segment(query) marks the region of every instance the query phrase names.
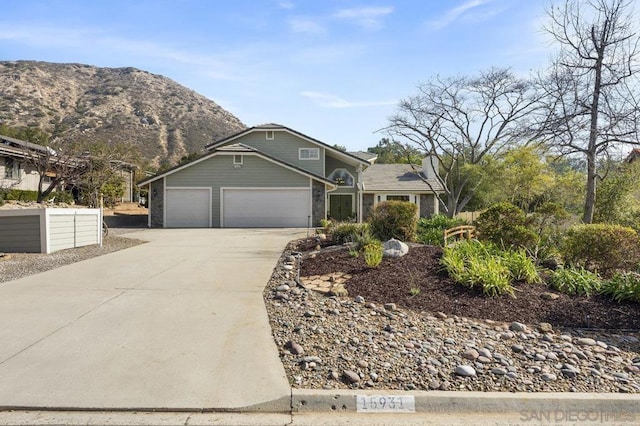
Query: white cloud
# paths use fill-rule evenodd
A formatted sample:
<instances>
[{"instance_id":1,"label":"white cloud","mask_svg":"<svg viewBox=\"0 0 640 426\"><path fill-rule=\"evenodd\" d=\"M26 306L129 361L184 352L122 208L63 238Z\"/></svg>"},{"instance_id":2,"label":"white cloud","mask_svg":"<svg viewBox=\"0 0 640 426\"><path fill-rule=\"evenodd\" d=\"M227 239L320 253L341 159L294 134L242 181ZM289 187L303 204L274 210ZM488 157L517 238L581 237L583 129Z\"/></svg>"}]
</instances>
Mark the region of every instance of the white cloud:
<instances>
[{"instance_id":1,"label":"white cloud","mask_svg":"<svg viewBox=\"0 0 640 426\"><path fill-rule=\"evenodd\" d=\"M325 34L327 31L325 27L316 21L308 18L293 18L288 21L290 30L295 33L318 34Z\"/></svg>"},{"instance_id":2,"label":"white cloud","mask_svg":"<svg viewBox=\"0 0 640 426\"><path fill-rule=\"evenodd\" d=\"M309 99L313 102L322 107L329 108L352 108L365 107L380 106L397 105L397 100L353 102L343 99L333 94L309 91L304 91L300 93L300 95Z\"/></svg>"},{"instance_id":3,"label":"white cloud","mask_svg":"<svg viewBox=\"0 0 640 426\"><path fill-rule=\"evenodd\" d=\"M461 5L454 8L448 10L442 15L436 19L432 20L428 22L428 26L433 29L441 29L449 25L464 15L469 11L476 8L484 5L490 2L492 0L469 0Z\"/></svg>"},{"instance_id":4,"label":"white cloud","mask_svg":"<svg viewBox=\"0 0 640 426\"><path fill-rule=\"evenodd\" d=\"M383 26L382 19L393 12L393 7L365 7L361 8L355 8L341 9L332 16L335 18L350 21L363 28L369 30L375 30L379 29Z\"/></svg>"},{"instance_id":5,"label":"white cloud","mask_svg":"<svg viewBox=\"0 0 640 426\"><path fill-rule=\"evenodd\" d=\"M295 8L295 6L293 2L287 1L280 1L278 4L279 7L283 9L291 9Z\"/></svg>"}]
</instances>

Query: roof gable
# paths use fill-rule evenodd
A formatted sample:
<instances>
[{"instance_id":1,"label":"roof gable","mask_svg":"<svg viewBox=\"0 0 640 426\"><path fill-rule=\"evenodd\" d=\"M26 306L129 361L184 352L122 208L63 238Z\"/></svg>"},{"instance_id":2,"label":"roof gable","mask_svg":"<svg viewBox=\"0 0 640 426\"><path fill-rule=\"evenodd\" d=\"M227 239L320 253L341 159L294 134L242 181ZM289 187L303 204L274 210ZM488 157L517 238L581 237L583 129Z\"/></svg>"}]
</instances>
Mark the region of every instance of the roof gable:
<instances>
[{"instance_id":1,"label":"roof gable","mask_svg":"<svg viewBox=\"0 0 640 426\"><path fill-rule=\"evenodd\" d=\"M205 150L211 150L237 140L250 133L268 131L281 132L285 132L295 136L301 139L323 148L327 150L344 161L354 164L368 166L370 163L364 159L351 153L343 151L309 136L285 126L273 123L269 123L249 128L215 142L205 145Z\"/></svg>"},{"instance_id":2,"label":"roof gable","mask_svg":"<svg viewBox=\"0 0 640 426\"><path fill-rule=\"evenodd\" d=\"M335 183L323 177L283 161L258 150L252 147L238 143L239 144L226 145L216 149L209 153L203 155L189 162L172 168L138 183L138 185L143 186L177 172L185 169L215 156L222 155L232 155L236 154L245 155L255 155L273 163L294 171L331 186L335 188Z\"/></svg>"}]
</instances>

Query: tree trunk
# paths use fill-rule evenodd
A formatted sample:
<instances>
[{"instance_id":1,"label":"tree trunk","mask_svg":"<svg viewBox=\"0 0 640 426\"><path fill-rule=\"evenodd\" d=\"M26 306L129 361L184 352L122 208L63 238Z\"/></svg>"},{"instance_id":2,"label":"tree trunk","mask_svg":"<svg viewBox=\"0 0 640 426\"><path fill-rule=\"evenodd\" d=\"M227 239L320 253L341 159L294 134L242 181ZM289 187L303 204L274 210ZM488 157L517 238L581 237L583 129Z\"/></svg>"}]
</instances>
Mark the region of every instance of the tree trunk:
<instances>
[{"instance_id":1,"label":"tree trunk","mask_svg":"<svg viewBox=\"0 0 640 426\"><path fill-rule=\"evenodd\" d=\"M587 155L587 174L586 193L584 209L583 220L584 223L588 224L592 223L593 219L596 193L596 181L597 175L595 155Z\"/></svg>"}]
</instances>

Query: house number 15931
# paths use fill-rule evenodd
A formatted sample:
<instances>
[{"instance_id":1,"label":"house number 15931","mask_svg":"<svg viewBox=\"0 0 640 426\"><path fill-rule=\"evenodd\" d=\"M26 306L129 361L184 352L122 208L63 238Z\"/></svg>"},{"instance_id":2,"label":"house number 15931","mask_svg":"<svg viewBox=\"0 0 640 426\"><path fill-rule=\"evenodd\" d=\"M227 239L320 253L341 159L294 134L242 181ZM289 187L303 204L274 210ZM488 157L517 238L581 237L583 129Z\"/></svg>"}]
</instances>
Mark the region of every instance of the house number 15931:
<instances>
[{"instance_id":1,"label":"house number 15931","mask_svg":"<svg viewBox=\"0 0 640 426\"><path fill-rule=\"evenodd\" d=\"M356 404L357 412L365 413L394 412L398 412L415 413L415 399L413 395L356 395Z\"/></svg>"}]
</instances>

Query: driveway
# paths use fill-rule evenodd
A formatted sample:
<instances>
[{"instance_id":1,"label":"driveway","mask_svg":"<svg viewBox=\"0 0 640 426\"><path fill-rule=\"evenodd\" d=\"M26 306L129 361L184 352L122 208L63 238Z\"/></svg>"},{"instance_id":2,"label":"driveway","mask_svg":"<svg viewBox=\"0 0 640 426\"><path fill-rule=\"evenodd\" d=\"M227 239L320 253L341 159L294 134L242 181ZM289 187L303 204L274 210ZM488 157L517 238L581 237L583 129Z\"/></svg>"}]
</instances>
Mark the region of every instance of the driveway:
<instances>
[{"instance_id":1,"label":"driveway","mask_svg":"<svg viewBox=\"0 0 640 426\"><path fill-rule=\"evenodd\" d=\"M261 293L287 241L305 235L300 230L178 229L137 231L130 236L150 241L145 244L0 285L0 407L33 407L97 409L236 409L289 411L290 389L273 341Z\"/></svg>"}]
</instances>

